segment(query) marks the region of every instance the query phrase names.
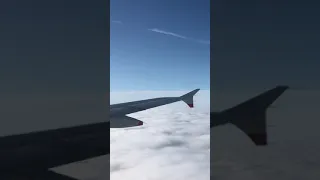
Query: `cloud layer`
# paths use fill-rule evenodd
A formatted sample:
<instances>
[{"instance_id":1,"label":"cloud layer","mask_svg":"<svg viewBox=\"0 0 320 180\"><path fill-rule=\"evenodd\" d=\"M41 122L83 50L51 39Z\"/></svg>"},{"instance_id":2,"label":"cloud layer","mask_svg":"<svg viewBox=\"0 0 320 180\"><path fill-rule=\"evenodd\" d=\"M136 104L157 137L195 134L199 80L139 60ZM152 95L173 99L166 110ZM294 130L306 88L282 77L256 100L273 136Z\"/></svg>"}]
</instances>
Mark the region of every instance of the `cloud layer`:
<instances>
[{"instance_id":1,"label":"cloud layer","mask_svg":"<svg viewBox=\"0 0 320 180\"><path fill-rule=\"evenodd\" d=\"M195 97L195 109L190 109L182 102L156 108L130 115L130 116L141 120L145 122L144 127L121 130L111 130L111 146L110 167L112 180L129 179L138 179L145 180L152 179L156 180L165 179L187 180L200 179L209 179L210 148L209 150L209 106L207 106L209 99L209 93L201 92ZM142 95L147 98L156 97L160 94L163 96L174 96L182 94L186 92L144 92L139 94L132 92L125 95L132 97L134 93L136 98ZM124 98L124 94L120 97Z\"/></svg>"}]
</instances>

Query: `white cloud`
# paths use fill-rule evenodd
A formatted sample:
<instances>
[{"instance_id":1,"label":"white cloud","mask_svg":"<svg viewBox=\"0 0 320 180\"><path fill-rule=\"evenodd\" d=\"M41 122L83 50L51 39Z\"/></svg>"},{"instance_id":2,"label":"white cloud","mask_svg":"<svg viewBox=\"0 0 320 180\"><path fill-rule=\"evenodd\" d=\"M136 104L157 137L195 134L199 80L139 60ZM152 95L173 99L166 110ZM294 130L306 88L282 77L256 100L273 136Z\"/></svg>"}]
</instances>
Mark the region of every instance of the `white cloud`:
<instances>
[{"instance_id":1,"label":"white cloud","mask_svg":"<svg viewBox=\"0 0 320 180\"><path fill-rule=\"evenodd\" d=\"M187 37L181 35L171 32L162 30L155 28L151 29L147 29L154 32L163 34L172 36L184 39L187 39Z\"/></svg>"},{"instance_id":2,"label":"white cloud","mask_svg":"<svg viewBox=\"0 0 320 180\"><path fill-rule=\"evenodd\" d=\"M110 167L112 180L125 179L139 179L143 180L152 179L174 179L178 180L209 179L210 155L210 141L209 136L210 132L209 125L209 92L201 91L195 96L195 109L188 108L183 102L164 106L129 115L145 122L144 127L118 130L111 130L111 146ZM186 92L129 92L127 93L112 93L112 98L111 102L127 101L164 96L178 96Z\"/></svg>"},{"instance_id":3,"label":"white cloud","mask_svg":"<svg viewBox=\"0 0 320 180\"><path fill-rule=\"evenodd\" d=\"M189 37L176 33L168 31L163 30L156 28L151 28L146 30L154 32L157 33L159 33L164 35L171 36L178 38L187 40L202 44L210 45L210 40L205 40L197 39ZM123 22L118 20L111 20L111 23L119 24L123 24Z\"/></svg>"},{"instance_id":4,"label":"white cloud","mask_svg":"<svg viewBox=\"0 0 320 180\"><path fill-rule=\"evenodd\" d=\"M147 29L150 31L162 34L171 36L179 38L193 41L198 43L205 44L210 44L210 41L205 40L201 40L188 37L175 33L168 31L162 30L157 28L153 28L151 29Z\"/></svg>"}]
</instances>

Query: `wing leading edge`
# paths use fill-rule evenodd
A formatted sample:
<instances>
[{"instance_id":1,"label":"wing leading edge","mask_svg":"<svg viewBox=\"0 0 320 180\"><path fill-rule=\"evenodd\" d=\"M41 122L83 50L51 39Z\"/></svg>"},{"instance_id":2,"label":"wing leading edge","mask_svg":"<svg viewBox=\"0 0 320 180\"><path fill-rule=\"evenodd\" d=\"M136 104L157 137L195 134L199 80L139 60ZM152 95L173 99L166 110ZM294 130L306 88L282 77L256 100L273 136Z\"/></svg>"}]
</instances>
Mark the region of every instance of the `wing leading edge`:
<instances>
[{"instance_id":1,"label":"wing leading edge","mask_svg":"<svg viewBox=\"0 0 320 180\"><path fill-rule=\"evenodd\" d=\"M176 102L181 101L185 102L190 108L194 108L194 101L193 99L194 95L201 89L196 89L179 97L166 97L156 98L139 101L111 105L110 114L110 128L125 128L130 127L139 126L143 125L143 122L134 118L126 116L128 114L137 112L169 104Z\"/></svg>"}]
</instances>

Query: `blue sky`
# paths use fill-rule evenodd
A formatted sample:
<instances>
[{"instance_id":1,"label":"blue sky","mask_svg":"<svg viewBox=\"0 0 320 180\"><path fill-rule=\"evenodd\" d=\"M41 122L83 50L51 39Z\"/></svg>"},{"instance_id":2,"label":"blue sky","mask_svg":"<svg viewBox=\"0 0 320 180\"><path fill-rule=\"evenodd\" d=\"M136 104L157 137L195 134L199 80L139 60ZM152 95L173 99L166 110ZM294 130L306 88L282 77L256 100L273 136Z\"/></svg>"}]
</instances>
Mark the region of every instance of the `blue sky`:
<instances>
[{"instance_id":1,"label":"blue sky","mask_svg":"<svg viewBox=\"0 0 320 180\"><path fill-rule=\"evenodd\" d=\"M134 1L126 0L113 0L111 3L110 62L110 79L111 91L152 90L185 90L197 88L205 89L209 89L210 81L210 1L187 0L138 0Z\"/></svg>"}]
</instances>

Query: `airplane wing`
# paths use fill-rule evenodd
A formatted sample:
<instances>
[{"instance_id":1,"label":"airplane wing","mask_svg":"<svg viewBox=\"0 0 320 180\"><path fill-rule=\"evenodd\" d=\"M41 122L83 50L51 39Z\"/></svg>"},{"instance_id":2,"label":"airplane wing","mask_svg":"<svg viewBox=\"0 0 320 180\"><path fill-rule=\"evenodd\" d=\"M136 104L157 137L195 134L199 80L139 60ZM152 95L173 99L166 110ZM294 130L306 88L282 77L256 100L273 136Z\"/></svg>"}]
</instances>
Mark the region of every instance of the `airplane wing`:
<instances>
[{"instance_id":1,"label":"airplane wing","mask_svg":"<svg viewBox=\"0 0 320 180\"><path fill-rule=\"evenodd\" d=\"M190 108L194 108L193 101L193 97L199 90L200 89L196 89L186 94L179 97L166 97L156 98L138 101L124 103L111 105L110 112L110 128L125 128L130 127L139 126L143 125L143 122L134 118L126 116L128 114L137 112L164 105L172 103L179 101L182 101L186 103Z\"/></svg>"},{"instance_id":2,"label":"airplane wing","mask_svg":"<svg viewBox=\"0 0 320 180\"><path fill-rule=\"evenodd\" d=\"M210 114L211 128L217 126L230 123L236 126L242 131L253 141L255 145L260 146L264 146L268 145L267 132L266 121L266 117L267 109L290 87L286 86L277 86L277 87L262 93L250 99L231 108L225 110L221 112L211 112Z\"/></svg>"},{"instance_id":3,"label":"airplane wing","mask_svg":"<svg viewBox=\"0 0 320 180\"><path fill-rule=\"evenodd\" d=\"M15 135L0 137L0 170L1 168L0 179L19 179L28 178L33 179L72 180L73 178L62 175L49 170L51 168L91 158L109 154L110 152L110 144L105 142L105 140L110 138L110 122L102 122L93 124L83 125L72 127L49 130Z\"/></svg>"}]
</instances>

